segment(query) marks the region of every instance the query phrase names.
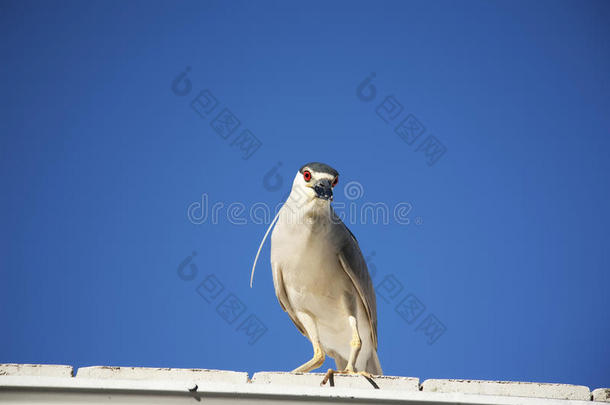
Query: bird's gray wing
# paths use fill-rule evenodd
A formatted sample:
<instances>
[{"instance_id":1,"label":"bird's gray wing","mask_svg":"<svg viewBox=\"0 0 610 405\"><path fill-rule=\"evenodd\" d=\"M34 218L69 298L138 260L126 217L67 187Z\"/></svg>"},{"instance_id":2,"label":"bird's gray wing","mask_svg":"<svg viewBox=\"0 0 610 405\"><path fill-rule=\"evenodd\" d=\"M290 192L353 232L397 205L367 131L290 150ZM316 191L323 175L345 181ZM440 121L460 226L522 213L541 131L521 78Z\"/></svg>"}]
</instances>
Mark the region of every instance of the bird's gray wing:
<instances>
[{"instance_id":1,"label":"bird's gray wing","mask_svg":"<svg viewBox=\"0 0 610 405\"><path fill-rule=\"evenodd\" d=\"M282 268L277 264L272 264L273 281L276 293L276 296L283 310L288 313L289 316L300 332L307 337L305 329L296 316L294 311L291 306L285 290L282 274Z\"/></svg>"},{"instance_id":2,"label":"bird's gray wing","mask_svg":"<svg viewBox=\"0 0 610 405\"><path fill-rule=\"evenodd\" d=\"M362 301L368 316L373 342L376 349L377 347L377 322L376 299L375 293L365 260L361 252L357 241L349 229L341 222L336 224L338 233L340 234L338 239L340 248L338 254L339 260L344 270L348 275L356 289Z\"/></svg>"}]
</instances>

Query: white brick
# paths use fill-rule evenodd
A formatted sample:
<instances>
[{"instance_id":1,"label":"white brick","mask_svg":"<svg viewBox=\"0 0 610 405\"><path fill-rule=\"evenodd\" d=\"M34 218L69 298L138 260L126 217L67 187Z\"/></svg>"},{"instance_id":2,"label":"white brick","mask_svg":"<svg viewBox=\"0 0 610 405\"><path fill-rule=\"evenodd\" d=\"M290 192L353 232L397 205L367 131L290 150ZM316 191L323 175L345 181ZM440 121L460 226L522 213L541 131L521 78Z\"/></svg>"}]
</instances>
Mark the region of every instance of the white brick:
<instances>
[{"instance_id":1,"label":"white brick","mask_svg":"<svg viewBox=\"0 0 610 405\"><path fill-rule=\"evenodd\" d=\"M325 373L300 373L278 372L258 372L253 375L252 384L271 384L281 386L285 386L289 385L296 386L319 387ZM410 377L379 376L372 378L380 389L387 390L414 391L419 391L419 379ZM334 379L335 387L348 388L374 389L370 382L362 376L358 375L347 375L335 374ZM325 386L329 387L328 381Z\"/></svg>"},{"instance_id":2,"label":"white brick","mask_svg":"<svg viewBox=\"0 0 610 405\"><path fill-rule=\"evenodd\" d=\"M245 372L239 372L220 370L198 369L153 368L135 367L92 366L88 367L79 368L76 375L77 378L100 379L124 379L129 380L180 381L209 382L233 384L247 384L249 375Z\"/></svg>"},{"instance_id":3,"label":"white brick","mask_svg":"<svg viewBox=\"0 0 610 405\"><path fill-rule=\"evenodd\" d=\"M73 373L73 367L65 365L28 364L0 364L0 376L34 376L57 377L72 377Z\"/></svg>"},{"instance_id":4,"label":"white brick","mask_svg":"<svg viewBox=\"0 0 610 405\"><path fill-rule=\"evenodd\" d=\"M599 388L594 390L593 389L592 395L593 401L608 402L610 402L610 388Z\"/></svg>"},{"instance_id":5,"label":"white brick","mask_svg":"<svg viewBox=\"0 0 610 405\"><path fill-rule=\"evenodd\" d=\"M458 380L428 379L422 383L423 392L432 392L476 394L489 395L544 398L578 400L590 401L591 395L588 387L575 385L544 383L522 382L496 381L470 380Z\"/></svg>"}]
</instances>

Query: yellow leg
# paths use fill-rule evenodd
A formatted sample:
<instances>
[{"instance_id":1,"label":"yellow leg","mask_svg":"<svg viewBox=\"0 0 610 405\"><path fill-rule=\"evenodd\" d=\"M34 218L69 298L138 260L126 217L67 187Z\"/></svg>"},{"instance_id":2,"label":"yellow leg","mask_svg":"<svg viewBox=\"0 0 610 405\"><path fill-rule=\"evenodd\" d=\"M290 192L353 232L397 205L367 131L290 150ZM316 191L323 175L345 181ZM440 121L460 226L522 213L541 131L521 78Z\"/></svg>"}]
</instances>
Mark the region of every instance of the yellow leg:
<instances>
[{"instance_id":1,"label":"yellow leg","mask_svg":"<svg viewBox=\"0 0 610 405\"><path fill-rule=\"evenodd\" d=\"M314 350L314 354L311 360L310 360L299 367L293 370L292 372L308 372L319 367L324 363L325 359L325 355L320 346L316 341L313 345Z\"/></svg>"},{"instance_id":2,"label":"yellow leg","mask_svg":"<svg viewBox=\"0 0 610 405\"><path fill-rule=\"evenodd\" d=\"M312 344L314 352L312 359L292 371L293 372L308 372L321 366L325 360L325 354L320 346L318 333L316 324L312 317L307 313L298 311L296 315L303 325Z\"/></svg>"},{"instance_id":3,"label":"yellow leg","mask_svg":"<svg viewBox=\"0 0 610 405\"><path fill-rule=\"evenodd\" d=\"M365 371L354 372L354 365L361 348L361 340L358 331L356 318L353 316L349 316L348 320L352 331L352 339L350 342L350 347L351 347L349 359L345 370L337 370L329 369L325 375L320 385L323 385L330 380L331 382L330 386L334 386L334 374L360 375L364 376L377 390L379 388L376 383L372 379L372 375Z\"/></svg>"},{"instance_id":4,"label":"yellow leg","mask_svg":"<svg viewBox=\"0 0 610 405\"><path fill-rule=\"evenodd\" d=\"M375 389L379 389L379 388L372 378L373 376L369 373L365 371L360 371L358 372L346 370L337 370L329 369L325 375L320 385L325 385L330 379L330 386L334 386L334 374L358 375L365 377L371 384Z\"/></svg>"},{"instance_id":5,"label":"yellow leg","mask_svg":"<svg viewBox=\"0 0 610 405\"><path fill-rule=\"evenodd\" d=\"M346 368L346 371L354 373L354 364L360 351L361 345L361 340L358 333L357 324L356 318L353 316L349 316L348 320L352 331L352 339L350 342L350 348L351 346L350 354Z\"/></svg>"}]
</instances>

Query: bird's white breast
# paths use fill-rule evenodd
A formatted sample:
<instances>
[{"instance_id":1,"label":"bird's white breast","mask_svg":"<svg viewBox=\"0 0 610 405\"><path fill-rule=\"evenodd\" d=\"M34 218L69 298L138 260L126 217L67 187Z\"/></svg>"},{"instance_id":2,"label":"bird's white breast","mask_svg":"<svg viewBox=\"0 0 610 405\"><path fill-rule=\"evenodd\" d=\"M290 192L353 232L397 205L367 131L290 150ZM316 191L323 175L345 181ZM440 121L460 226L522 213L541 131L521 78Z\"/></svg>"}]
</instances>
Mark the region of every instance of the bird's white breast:
<instances>
[{"instance_id":1,"label":"bird's white breast","mask_svg":"<svg viewBox=\"0 0 610 405\"><path fill-rule=\"evenodd\" d=\"M323 216L295 221L289 208L284 206L271 237L271 263L280 268L285 290L291 306L295 311L303 311L313 316L316 321L322 346L327 351L332 351L344 356L349 356L351 334L345 300L345 296L357 298L358 294L347 274L343 269L337 255L339 248L338 241L333 239L331 227L339 226ZM359 327L362 331L360 336L369 337L370 332L365 312L360 299L357 304Z\"/></svg>"}]
</instances>

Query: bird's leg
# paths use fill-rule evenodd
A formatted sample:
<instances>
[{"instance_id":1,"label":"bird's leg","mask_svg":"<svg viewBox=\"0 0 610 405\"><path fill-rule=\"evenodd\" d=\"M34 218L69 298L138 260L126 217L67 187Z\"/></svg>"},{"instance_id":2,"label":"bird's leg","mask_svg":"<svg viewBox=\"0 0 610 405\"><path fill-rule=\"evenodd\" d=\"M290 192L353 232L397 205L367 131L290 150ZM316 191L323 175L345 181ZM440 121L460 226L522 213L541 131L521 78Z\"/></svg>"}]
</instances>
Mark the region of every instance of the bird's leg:
<instances>
[{"instance_id":1,"label":"bird's leg","mask_svg":"<svg viewBox=\"0 0 610 405\"><path fill-rule=\"evenodd\" d=\"M350 326L352 330L352 339L350 342L350 348L351 346L350 354L346 368L346 371L353 373L354 371L354 364L358 355L360 351L361 345L361 340L358 333L357 322L355 317L350 315L348 319Z\"/></svg>"},{"instance_id":2,"label":"bird's leg","mask_svg":"<svg viewBox=\"0 0 610 405\"><path fill-rule=\"evenodd\" d=\"M320 346L318 342L313 343L314 354L312 359L297 368L292 371L293 373L300 372L308 372L319 367L324 363L325 359L325 355Z\"/></svg>"},{"instance_id":3,"label":"bird's leg","mask_svg":"<svg viewBox=\"0 0 610 405\"><path fill-rule=\"evenodd\" d=\"M365 371L354 372L354 364L361 348L361 339L360 339L357 327L357 322L355 317L350 315L348 319L352 332L352 339L350 342L351 349L349 359L345 370L337 370L329 369L325 375L320 385L323 385L330 380L331 381L330 385L334 387L334 381L333 374L358 374L363 376L377 389L379 388L376 383L372 379L372 375Z\"/></svg>"},{"instance_id":4,"label":"bird's leg","mask_svg":"<svg viewBox=\"0 0 610 405\"><path fill-rule=\"evenodd\" d=\"M320 385L325 385L329 380L332 388L334 385L334 374L358 375L362 375L375 389L379 389L378 385L377 385L373 379L373 375L365 371L359 371L359 372L344 370L337 370L329 369L325 375Z\"/></svg>"},{"instance_id":5,"label":"bird's leg","mask_svg":"<svg viewBox=\"0 0 610 405\"><path fill-rule=\"evenodd\" d=\"M313 346L314 353L312 359L292 371L293 372L308 372L321 366L325 360L325 354L320 346L318 333L316 324L310 315L299 311L296 315L303 325Z\"/></svg>"}]
</instances>

